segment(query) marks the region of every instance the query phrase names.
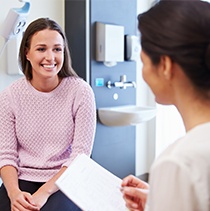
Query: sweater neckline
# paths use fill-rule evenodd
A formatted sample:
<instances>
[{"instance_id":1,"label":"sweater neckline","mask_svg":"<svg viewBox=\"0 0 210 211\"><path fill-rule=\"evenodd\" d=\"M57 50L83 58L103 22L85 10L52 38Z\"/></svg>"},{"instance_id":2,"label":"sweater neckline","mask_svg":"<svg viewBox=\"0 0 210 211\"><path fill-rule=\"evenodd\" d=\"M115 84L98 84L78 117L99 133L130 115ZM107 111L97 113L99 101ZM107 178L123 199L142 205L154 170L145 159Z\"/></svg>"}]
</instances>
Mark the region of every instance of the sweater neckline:
<instances>
[{"instance_id":1,"label":"sweater neckline","mask_svg":"<svg viewBox=\"0 0 210 211\"><path fill-rule=\"evenodd\" d=\"M59 92L60 92L60 90L64 87L67 80L67 78L63 78L59 84L56 88L49 92L43 92L38 90L34 88L30 82L30 81L25 78L25 81L28 88L30 92L31 92L37 95L45 97L50 97L54 95Z\"/></svg>"}]
</instances>

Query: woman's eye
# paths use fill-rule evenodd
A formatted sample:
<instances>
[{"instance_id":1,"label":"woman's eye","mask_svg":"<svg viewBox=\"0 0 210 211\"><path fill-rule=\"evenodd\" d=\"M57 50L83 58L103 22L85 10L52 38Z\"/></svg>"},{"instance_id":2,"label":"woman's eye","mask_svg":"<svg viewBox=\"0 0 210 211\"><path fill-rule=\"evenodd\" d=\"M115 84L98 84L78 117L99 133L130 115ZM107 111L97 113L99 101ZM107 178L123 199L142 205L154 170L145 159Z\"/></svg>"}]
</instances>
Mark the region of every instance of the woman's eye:
<instances>
[{"instance_id":1,"label":"woman's eye","mask_svg":"<svg viewBox=\"0 0 210 211\"><path fill-rule=\"evenodd\" d=\"M45 49L46 48L39 48L36 50L43 52Z\"/></svg>"},{"instance_id":2,"label":"woman's eye","mask_svg":"<svg viewBox=\"0 0 210 211\"><path fill-rule=\"evenodd\" d=\"M55 51L59 52L62 51L62 48L55 48Z\"/></svg>"}]
</instances>

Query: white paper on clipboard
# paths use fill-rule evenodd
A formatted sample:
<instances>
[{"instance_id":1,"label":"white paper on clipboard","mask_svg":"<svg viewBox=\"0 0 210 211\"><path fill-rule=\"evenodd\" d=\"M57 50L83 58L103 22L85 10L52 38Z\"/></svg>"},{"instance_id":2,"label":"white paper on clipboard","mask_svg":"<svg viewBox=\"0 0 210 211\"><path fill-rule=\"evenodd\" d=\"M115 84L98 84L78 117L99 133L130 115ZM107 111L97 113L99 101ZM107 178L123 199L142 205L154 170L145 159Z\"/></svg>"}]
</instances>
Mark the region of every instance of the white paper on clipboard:
<instances>
[{"instance_id":1,"label":"white paper on clipboard","mask_svg":"<svg viewBox=\"0 0 210 211\"><path fill-rule=\"evenodd\" d=\"M127 211L125 203L120 190L121 184L121 179L117 177L108 171L93 160L84 154L82 154L77 156L75 160L72 163L56 182L56 184L62 192L83 210L86 211Z\"/></svg>"}]
</instances>

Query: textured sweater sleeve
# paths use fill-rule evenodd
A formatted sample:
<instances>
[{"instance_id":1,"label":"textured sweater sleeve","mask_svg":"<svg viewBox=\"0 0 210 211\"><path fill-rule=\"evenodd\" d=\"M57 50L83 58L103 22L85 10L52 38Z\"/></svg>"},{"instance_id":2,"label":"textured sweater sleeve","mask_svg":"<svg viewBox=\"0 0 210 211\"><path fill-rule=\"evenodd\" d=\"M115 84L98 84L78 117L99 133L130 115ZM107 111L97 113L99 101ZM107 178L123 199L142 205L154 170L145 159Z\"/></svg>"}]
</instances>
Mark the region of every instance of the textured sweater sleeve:
<instances>
[{"instance_id":1,"label":"textured sweater sleeve","mask_svg":"<svg viewBox=\"0 0 210 211\"><path fill-rule=\"evenodd\" d=\"M9 89L7 89L1 93L0 94L0 141L1 145L0 150L0 168L1 168L6 165L11 165L17 168L17 161L18 157L17 152L17 144L15 130L15 119L14 115L12 111L12 103L10 99L11 98L10 94Z\"/></svg>"},{"instance_id":2,"label":"textured sweater sleeve","mask_svg":"<svg viewBox=\"0 0 210 211\"><path fill-rule=\"evenodd\" d=\"M78 89L77 93L73 107L73 113L75 113L75 115L74 119L75 123L74 136L71 149L72 150L70 158L67 162L62 165L65 166L69 166L70 164L75 158L78 154L84 153L89 156L90 156L91 153L94 140L96 124L96 110L94 94L91 87L86 83L84 83L84 87L83 85L80 89Z\"/></svg>"}]
</instances>

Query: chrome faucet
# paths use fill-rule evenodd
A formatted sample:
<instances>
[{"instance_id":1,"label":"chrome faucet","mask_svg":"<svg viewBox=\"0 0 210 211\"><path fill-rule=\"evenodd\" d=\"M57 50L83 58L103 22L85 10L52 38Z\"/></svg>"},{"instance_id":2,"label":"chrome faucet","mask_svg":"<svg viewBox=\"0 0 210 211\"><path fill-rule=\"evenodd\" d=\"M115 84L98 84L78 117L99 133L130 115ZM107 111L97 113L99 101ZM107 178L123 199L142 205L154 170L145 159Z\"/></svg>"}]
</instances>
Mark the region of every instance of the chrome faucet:
<instances>
[{"instance_id":1,"label":"chrome faucet","mask_svg":"<svg viewBox=\"0 0 210 211\"><path fill-rule=\"evenodd\" d=\"M110 81L109 80L106 84L106 86L110 89L113 87L118 87L122 89L126 89L128 87L132 87L136 88L136 83L133 81L126 81L126 75L121 75L120 77L120 81L118 82L113 82L113 83Z\"/></svg>"}]
</instances>

